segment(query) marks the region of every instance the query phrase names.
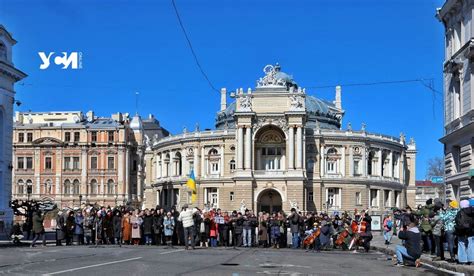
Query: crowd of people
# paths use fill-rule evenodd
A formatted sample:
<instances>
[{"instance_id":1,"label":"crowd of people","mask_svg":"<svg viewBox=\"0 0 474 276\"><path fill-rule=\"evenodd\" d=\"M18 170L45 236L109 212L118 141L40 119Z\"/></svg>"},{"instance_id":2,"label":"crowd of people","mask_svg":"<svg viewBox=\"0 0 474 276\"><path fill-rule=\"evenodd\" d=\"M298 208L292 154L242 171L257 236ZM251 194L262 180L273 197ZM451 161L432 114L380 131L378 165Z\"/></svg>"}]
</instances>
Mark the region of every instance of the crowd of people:
<instances>
[{"instance_id":1,"label":"crowd of people","mask_svg":"<svg viewBox=\"0 0 474 276\"><path fill-rule=\"evenodd\" d=\"M393 234L398 234L398 237L404 241L404 245L400 245L396 247L398 265L402 265L404 260L415 261L420 257L422 253L431 254L434 261L445 260L449 262L469 265L474 262L474 197L469 200L463 200L459 202L455 200L448 200L444 205L440 199L429 199L424 206L419 205L415 211L408 207L403 210L395 210L393 215L387 215L383 221L383 231L385 244L390 244ZM445 258L445 248L449 253L449 258Z\"/></svg>"},{"instance_id":2,"label":"crowd of people","mask_svg":"<svg viewBox=\"0 0 474 276\"><path fill-rule=\"evenodd\" d=\"M111 244L120 245L165 245L169 247L180 245L193 249L197 246L204 247L271 247L275 248L288 247L319 251L337 247L344 249L355 248L361 246L368 252L372 238L371 229L371 218L368 212L355 210L354 219L346 212L340 216L336 214L331 216L324 212L318 213L309 212L305 214L293 208L288 215L281 211L272 213L262 212L256 214L250 210L226 212L219 209L202 210L195 207L191 209L186 203L179 212L174 207L167 211L159 207L152 209L139 210L126 207L94 207L90 206L80 209L63 211L59 211L56 218L56 245L107 245ZM36 246L36 241L42 239L45 244L44 228L43 223L44 215L38 209L32 216L32 230L34 237L31 246ZM20 226L16 225L14 229L17 234L21 233ZM338 236L341 242L336 243Z\"/></svg>"},{"instance_id":3,"label":"crowd of people","mask_svg":"<svg viewBox=\"0 0 474 276\"><path fill-rule=\"evenodd\" d=\"M262 212L256 214L250 210L226 212L219 209L202 210L196 207L192 208L185 204L179 212L175 207L167 211L160 207L142 210L125 207L96 207L90 206L77 210L59 211L56 220L56 242L57 246L78 244L97 245L151 245L172 247L178 245L191 249L197 247L269 247L278 248L285 247L300 248L313 251L330 250L338 247L344 250L357 250L360 246L368 253L373 236L371 227L372 219L368 211L336 213L331 215L325 212L311 212L303 213L293 208L289 215L281 211L272 213ZM431 200L414 210L407 206L404 210L395 209L384 217L382 232L387 245L391 244L392 236L396 235L404 242L396 247L397 266L409 262L415 264L423 252L434 255L434 260L444 260L445 243L450 256L446 261L470 265L474 260L474 199L460 201L447 201L446 207L439 199ZM34 236L31 246L36 246L36 241L42 238L45 243L42 211L35 211L32 220L32 229ZM22 234L19 225L13 228L18 230L16 234Z\"/></svg>"}]
</instances>

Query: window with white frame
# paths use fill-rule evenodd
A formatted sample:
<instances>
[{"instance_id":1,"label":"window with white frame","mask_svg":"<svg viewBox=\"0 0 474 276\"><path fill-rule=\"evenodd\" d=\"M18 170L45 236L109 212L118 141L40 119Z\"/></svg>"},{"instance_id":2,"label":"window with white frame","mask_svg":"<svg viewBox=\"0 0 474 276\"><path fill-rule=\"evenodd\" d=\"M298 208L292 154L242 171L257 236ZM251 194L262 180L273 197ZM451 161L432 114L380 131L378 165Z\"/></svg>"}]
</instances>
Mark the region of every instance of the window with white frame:
<instances>
[{"instance_id":1,"label":"window with white frame","mask_svg":"<svg viewBox=\"0 0 474 276\"><path fill-rule=\"evenodd\" d=\"M356 177L357 176L361 175L360 162L360 160L356 159L355 161L354 159L353 166L353 173Z\"/></svg>"},{"instance_id":2,"label":"window with white frame","mask_svg":"<svg viewBox=\"0 0 474 276\"><path fill-rule=\"evenodd\" d=\"M230 162L230 171L232 172L236 170L236 163L234 159L233 158Z\"/></svg>"},{"instance_id":3,"label":"window with white frame","mask_svg":"<svg viewBox=\"0 0 474 276\"><path fill-rule=\"evenodd\" d=\"M75 170L79 170L80 168L80 158L78 157L73 157L73 169Z\"/></svg>"},{"instance_id":4,"label":"window with white frame","mask_svg":"<svg viewBox=\"0 0 474 276\"><path fill-rule=\"evenodd\" d=\"M371 189L370 192L370 207L378 207L379 204L378 203L379 199L378 201L378 190L376 189Z\"/></svg>"},{"instance_id":5,"label":"window with white frame","mask_svg":"<svg viewBox=\"0 0 474 276\"><path fill-rule=\"evenodd\" d=\"M341 189L339 188L327 188L326 193L326 201L327 207L328 209L333 208L340 208L341 198Z\"/></svg>"},{"instance_id":6,"label":"window with white frame","mask_svg":"<svg viewBox=\"0 0 474 276\"><path fill-rule=\"evenodd\" d=\"M64 185L64 189L63 193L66 195L72 194L71 193L71 184L70 180L65 180Z\"/></svg>"},{"instance_id":7,"label":"window with white frame","mask_svg":"<svg viewBox=\"0 0 474 276\"><path fill-rule=\"evenodd\" d=\"M20 196L24 194L25 192L25 190L24 181L20 179L19 181L18 179L18 189L17 191Z\"/></svg>"},{"instance_id":8,"label":"window with white frame","mask_svg":"<svg viewBox=\"0 0 474 276\"><path fill-rule=\"evenodd\" d=\"M400 193L399 191L395 191L395 206L399 208L400 208L401 204L400 199Z\"/></svg>"},{"instance_id":9,"label":"window with white frame","mask_svg":"<svg viewBox=\"0 0 474 276\"><path fill-rule=\"evenodd\" d=\"M338 166L339 156L337 150L334 148L329 148L327 152L326 163L326 173L329 174L337 174L339 169Z\"/></svg>"},{"instance_id":10,"label":"window with white frame","mask_svg":"<svg viewBox=\"0 0 474 276\"><path fill-rule=\"evenodd\" d=\"M335 160L327 160L327 164L326 169L327 167L327 173L330 174L336 174L337 172L337 161Z\"/></svg>"},{"instance_id":11,"label":"window with white frame","mask_svg":"<svg viewBox=\"0 0 474 276\"><path fill-rule=\"evenodd\" d=\"M264 147L262 148L261 149L261 154L263 169L267 170L268 171L277 170L281 170L282 168L282 164L281 164L283 149L280 147Z\"/></svg>"},{"instance_id":12,"label":"window with white frame","mask_svg":"<svg viewBox=\"0 0 474 276\"><path fill-rule=\"evenodd\" d=\"M212 175L219 174L220 172L220 156L217 150L213 148L213 149L210 150L208 154L208 173Z\"/></svg>"},{"instance_id":13,"label":"window with white frame","mask_svg":"<svg viewBox=\"0 0 474 276\"><path fill-rule=\"evenodd\" d=\"M218 208L219 200L218 188L206 188L205 191L205 202L209 204L209 207L214 208Z\"/></svg>"}]
</instances>

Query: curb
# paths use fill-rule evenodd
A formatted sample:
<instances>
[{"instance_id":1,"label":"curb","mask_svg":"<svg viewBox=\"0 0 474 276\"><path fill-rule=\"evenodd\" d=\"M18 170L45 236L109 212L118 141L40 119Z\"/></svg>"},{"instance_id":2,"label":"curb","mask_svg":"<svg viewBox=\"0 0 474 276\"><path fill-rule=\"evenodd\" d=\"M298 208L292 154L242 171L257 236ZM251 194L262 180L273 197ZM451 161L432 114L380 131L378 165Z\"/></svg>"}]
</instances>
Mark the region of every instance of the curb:
<instances>
[{"instance_id":1,"label":"curb","mask_svg":"<svg viewBox=\"0 0 474 276\"><path fill-rule=\"evenodd\" d=\"M472 264L471 266L457 265L452 264L443 262L437 262L433 261L427 257L423 256L419 259L421 259L421 263L427 265L436 269L452 271L451 272L463 273L466 275L474 275L474 267ZM392 256L395 254L395 251L389 248L377 246L371 246L371 249L379 251L389 255Z\"/></svg>"}]
</instances>

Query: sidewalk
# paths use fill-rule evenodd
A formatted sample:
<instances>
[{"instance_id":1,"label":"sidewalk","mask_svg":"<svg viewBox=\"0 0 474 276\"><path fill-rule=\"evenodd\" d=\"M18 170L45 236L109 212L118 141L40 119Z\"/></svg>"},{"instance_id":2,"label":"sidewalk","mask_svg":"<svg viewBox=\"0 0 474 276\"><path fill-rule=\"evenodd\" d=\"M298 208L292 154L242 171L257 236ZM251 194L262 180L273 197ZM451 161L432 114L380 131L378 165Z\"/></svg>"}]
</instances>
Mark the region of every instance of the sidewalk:
<instances>
[{"instance_id":1,"label":"sidewalk","mask_svg":"<svg viewBox=\"0 0 474 276\"><path fill-rule=\"evenodd\" d=\"M474 275L474 264L470 265L461 265L454 263L449 263L446 261L432 261L433 256L424 253L421 257L422 264L433 266L433 267L447 270L455 272L464 273L467 275ZM397 237L393 236L392 240L390 245L385 245L383 236L381 232L373 231L373 239L371 242L371 247L374 249L390 255L392 257L395 253L395 245L401 244L401 240ZM449 256L449 252L445 252L445 256Z\"/></svg>"}]
</instances>

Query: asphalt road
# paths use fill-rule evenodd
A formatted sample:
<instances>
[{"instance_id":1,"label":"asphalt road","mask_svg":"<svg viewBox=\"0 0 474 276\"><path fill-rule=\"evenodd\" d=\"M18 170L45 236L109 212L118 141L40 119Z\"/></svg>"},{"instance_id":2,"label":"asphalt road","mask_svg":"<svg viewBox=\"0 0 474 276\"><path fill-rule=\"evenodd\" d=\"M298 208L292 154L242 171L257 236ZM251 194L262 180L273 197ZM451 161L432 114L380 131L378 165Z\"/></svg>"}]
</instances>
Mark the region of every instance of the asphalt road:
<instances>
[{"instance_id":1,"label":"asphalt road","mask_svg":"<svg viewBox=\"0 0 474 276\"><path fill-rule=\"evenodd\" d=\"M245 275L367 275L445 275L440 273L423 268L401 267L394 267L384 254L375 251L368 253L355 253L339 251L323 252L319 253L288 249L234 249L230 248L200 249L186 251L182 248L166 249L162 247L146 246L135 247L129 246L117 247L113 246L91 247L84 246L62 247L49 246L33 248L22 247L18 248L0 248L0 274L9 275L110 275L228 275L236 276Z\"/></svg>"}]
</instances>

